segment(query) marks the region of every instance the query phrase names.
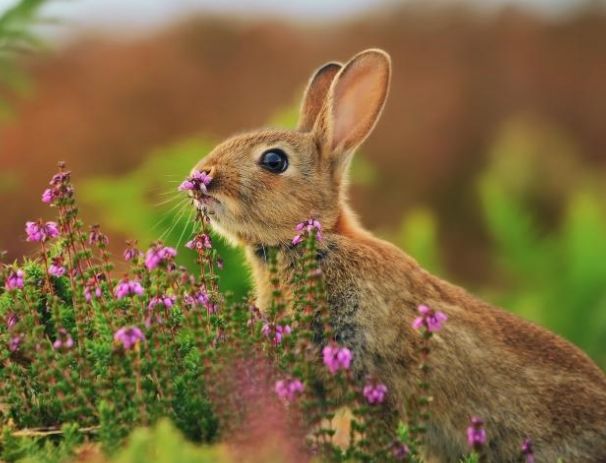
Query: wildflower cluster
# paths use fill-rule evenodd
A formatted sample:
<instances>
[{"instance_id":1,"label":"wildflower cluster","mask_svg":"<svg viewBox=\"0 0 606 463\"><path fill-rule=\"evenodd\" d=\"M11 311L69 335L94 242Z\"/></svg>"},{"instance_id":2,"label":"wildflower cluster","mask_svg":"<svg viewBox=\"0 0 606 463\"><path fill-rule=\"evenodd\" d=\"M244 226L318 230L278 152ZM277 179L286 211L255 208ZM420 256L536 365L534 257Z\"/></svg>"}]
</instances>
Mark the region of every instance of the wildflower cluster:
<instances>
[{"instance_id":1,"label":"wildflower cluster","mask_svg":"<svg viewBox=\"0 0 606 463\"><path fill-rule=\"evenodd\" d=\"M168 416L189 439L210 442L246 424L256 402L271 403L280 410L280 429L303 429L308 451L328 461L420 461L429 412L431 338L442 330L448 319L443 312L421 305L411 325L420 337L419 367L422 374L418 389L411 392L401 425L384 422L392 398L387 379L361 375L352 346L335 336L331 327L320 257L326 251L321 224L314 217L295 226L293 239L286 249L264 248L271 287L271 301L263 312L250 301L227 303L217 284L222 261L212 243L207 212L198 203L197 230L182 250L157 241L144 250L131 240L121 255L129 268L122 276L112 275L113 264L108 251L109 239L96 224L85 233L77 211L70 172L62 164L41 199L58 211L57 221L31 221L26 223L26 239L39 247L36 257L18 264L0 265L0 383L0 403L6 404L7 418L0 458L11 462L22 457L32 445L19 441L12 432L21 429L41 429L62 435L70 424L100 443L107 453L117 448L134 425L150 425ZM471 458L481 461L490 433L480 418L473 418L467 432ZM213 178L206 172L195 172L179 188L195 197L205 193ZM334 417L343 407L351 411L349 442L336 443ZM192 274L177 263L181 252L194 252L200 269ZM531 441L525 440L520 453L528 463L534 460ZM295 261L284 261L285 255L294 256Z\"/></svg>"}]
</instances>

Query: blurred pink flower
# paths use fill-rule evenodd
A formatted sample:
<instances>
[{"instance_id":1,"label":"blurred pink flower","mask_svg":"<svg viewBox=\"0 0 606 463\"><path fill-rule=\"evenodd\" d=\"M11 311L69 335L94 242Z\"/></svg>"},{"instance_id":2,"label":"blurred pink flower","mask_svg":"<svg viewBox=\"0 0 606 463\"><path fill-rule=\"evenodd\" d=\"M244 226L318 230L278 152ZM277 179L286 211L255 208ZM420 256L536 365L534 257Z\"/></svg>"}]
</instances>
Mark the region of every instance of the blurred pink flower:
<instances>
[{"instance_id":1,"label":"blurred pink flower","mask_svg":"<svg viewBox=\"0 0 606 463\"><path fill-rule=\"evenodd\" d=\"M139 328L135 326L128 327L123 327L118 330L114 335L114 341L121 344L125 350L129 350L134 347L140 342L145 340L145 336Z\"/></svg>"},{"instance_id":2,"label":"blurred pink flower","mask_svg":"<svg viewBox=\"0 0 606 463\"><path fill-rule=\"evenodd\" d=\"M364 386L363 394L367 401L371 405L381 404L384 400L388 390L384 384L380 383L371 383Z\"/></svg>"},{"instance_id":3,"label":"blurred pink flower","mask_svg":"<svg viewBox=\"0 0 606 463\"><path fill-rule=\"evenodd\" d=\"M304 386L302 382L298 379L294 378L289 380L280 380L275 383L275 391L278 396L283 400L290 402L294 401L300 393L301 394L304 390Z\"/></svg>"},{"instance_id":4,"label":"blurred pink flower","mask_svg":"<svg viewBox=\"0 0 606 463\"><path fill-rule=\"evenodd\" d=\"M48 240L57 237L59 234L59 230L56 222L51 221L44 223L41 221L36 222L28 221L25 228L27 236L27 241L38 242L44 242Z\"/></svg>"},{"instance_id":5,"label":"blurred pink flower","mask_svg":"<svg viewBox=\"0 0 606 463\"><path fill-rule=\"evenodd\" d=\"M425 305L418 305L418 311L420 315L413 321L412 326L414 329L418 330L424 327L430 332L433 333L440 331L448 318L446 314L440 311L435 311L427 306Z\"/></svg>"},{"instance_id":6,"label":"blurred pink flower","mask_svg":"<svg viewBox=\"0 0 606 463\"><path fill-rule=\"evenodd\" d=\"M346 370L350 368L352 357L351 351L345 347L339 347L335 345L329 345L323 348L323 359L324 363L332 374L336 373L340 370Z\"/></svg>"}]
</instances>

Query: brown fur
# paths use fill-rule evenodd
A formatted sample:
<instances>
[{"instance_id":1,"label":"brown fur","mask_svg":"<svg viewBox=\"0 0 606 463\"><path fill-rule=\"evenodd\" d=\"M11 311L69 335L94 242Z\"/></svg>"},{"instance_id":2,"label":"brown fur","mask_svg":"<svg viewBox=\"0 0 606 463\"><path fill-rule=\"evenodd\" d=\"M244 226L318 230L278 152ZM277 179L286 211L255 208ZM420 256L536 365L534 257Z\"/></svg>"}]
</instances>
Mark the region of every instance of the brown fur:
<instances>
[{"instance_id":1,"label":"brown fur","mask_svg":"<svg viewBox=\"0 0 606 463\"><path fill-rule=\"evenodd\" d=\"M326 65L311 79L302 108L302 131L261 131L237 136L221 144L195 168L214 172L209 194L219 202L211 204L214 227L234 243L245 247L254 277L258 306L266 308L272 295L265 261L257 252L273 245L280 249L278 264L283 282L288 281L299 251L290 247L294 224L312 216L323 222L325 238L320 245L321 266L325 276L332 324L337 341L354 351L354 372L361 377L372 373L388 385L392 410L401 411L407 395L418 381L416 344L419 338L411 327L419 303L444 311L449 317L444 329L433 339L431 388L433 399L427 439L429 456L445 462L456 461L466 450L465 429L471 414L484 417L489 436L488 461L517 461L522 440L528 436L533 440L538 461L555 461L559 456L570 462L606 462L606 376L587 356L571 344L541 328L483 302L455 286L425 272L410 256L362 229L346 201L347 167L353 151L369 134L381 113L390 80L390 58L380 50L369 50L358 55L340 69L327 89ZM282 148L289 156L289 168L280 175L263 170L257 162L262 153L269 148ZM323 95L324 103L318 106L318 95Z\"/></svg>"}]
</instances>

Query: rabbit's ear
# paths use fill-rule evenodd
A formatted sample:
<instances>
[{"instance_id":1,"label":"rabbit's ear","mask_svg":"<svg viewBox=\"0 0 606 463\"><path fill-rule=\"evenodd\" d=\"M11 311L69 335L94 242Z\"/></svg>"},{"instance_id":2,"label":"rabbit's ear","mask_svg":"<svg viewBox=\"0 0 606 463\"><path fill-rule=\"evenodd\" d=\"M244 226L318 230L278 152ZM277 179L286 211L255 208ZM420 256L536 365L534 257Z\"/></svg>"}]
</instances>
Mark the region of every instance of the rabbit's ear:
<instances>
[{"instance_id":1,"label":"rabbit's ear","mask_svg":"<svg viewBox=\"0 0 606 463\"><path fill-rule=\"evenodd\" d=\"M298 130L305 132L311 131L324 104L326 97L334 78L341 69L342 65L336 62L329 62L317 70L310 79L304 94L299 119Z\"/></svg>"},{"instance_id":2,"label":"rabbit's ear","mask_svg":"<svg viewBox=\"0 0 606 463\"><path fill-rule=\"evenodd\" d=\"M315 134L325 151L332 154L349 153L362 143L371 132L379 117L383 108L389 88L391 69L391 60L387 53L378 49L370 49L362 52L353 57L341 70L334 79L320 116L314 128Z\"/></svg>"}]
</instances>

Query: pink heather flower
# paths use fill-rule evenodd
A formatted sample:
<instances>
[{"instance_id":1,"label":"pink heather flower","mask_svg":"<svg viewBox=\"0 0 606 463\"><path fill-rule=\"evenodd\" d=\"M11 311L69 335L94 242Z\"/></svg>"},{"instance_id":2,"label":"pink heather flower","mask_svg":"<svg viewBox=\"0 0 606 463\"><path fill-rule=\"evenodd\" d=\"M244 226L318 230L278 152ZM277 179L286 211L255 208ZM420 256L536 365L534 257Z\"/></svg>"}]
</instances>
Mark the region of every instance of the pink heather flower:
<instances>
[{"instance_id":1,"label":"pink heather flower","mask_svg":"<svg viewBox=\"0 0 606 463\"><path fill-rule=\"evenodd\" d=\"M186 247L190 249L200 250L205 249L212 249L212 242L210 236L207 234L199 234L190 241L185 244Z\"/></svg>"},{"instance_id":2,"label":"pink heather flower","mask_svg":"<svg viewBox=\"0 0 606 463\"><path fill-rule=\"evenodd\" d=\"M22 334L18 334L10 339L8 346L10 352L15 352L19 349L24 337L24 335Z\"/></svg>"},{"instance_id":3,"label":"pink heather flower","mask_svg":"<svg viewBox=\"0 0 606 463\"><path fill-rule=\"evenodd\" d=\"M410 451L407 445L399 441L395 441L392 446L392 455L396 461L407 461L410 454Z\"/></svg>"},{"instance_id":4,"label":"pink heather flower","mask_svg":"<svg viewBox=\"0 0 606 463\"><path fill-rule=\"evenodd\" d=\"M55 197L55 195L52 189L48 188L43 192L41 199L44 204L50 204L53 200Z\"/></svg>"},{"instance_id":5,"label":"pink heather flower","mask_svg":"<svg viewBox=\"0 0 606 463\"><path fill-rule=\"evenodd\" d=\"M123 327L118 330L114 335L114 341L122 345L125 350L129 350L137 345L140 341L144 341L145 337L142 331L138 327L134 326L128 327Z\"/></svg>"},{"instance_id":6,"label":"pink heather flower","mask_svg":"<svg viewBox=\"0 0 606 463\"><path fill-rule=\"evenodd\" d=\"M345 347L339 347L335 345L329 345L323 348L323 359L324 363L332 374L337 373L340 369L346 370L350 368L352 357L351 351Z\"/></svg>"},{"instance_id":7,"label":"pink heather flower","mask_svg":"<svg viewBox=\"0 0 606 463\"><path fill-rule=\"evenodd\" d=\"M448 318L446 314L440 311L435 311L427 306L425 305L418 305L418 311L420 315L413 321L412 326L414 329L418 330L424 327L431 333L439 332L443 328L443 324L447 321Z\"/></svg>"},{"instance_id":8,"label":"pink heather flower","mask_svg":"<svg viewBox=\"0 0 606 463\"><path fill-rule=\"evenodd\" d=\"M295 227L295 231L300 232L292 239L292 245L295 246L302 242L305 234L311 234L315 229L316 233L316 238L319 242L323 239L321 231L322 227L319 221L315 219L309 219L300 223Z\"/></svg>"},{"instance_id":9,"label":"pink heather flower","mask_svg":"<svg viewBox=\"0 0 606 463\"><path fill-rule=\"evenodd\" d=\"M200 191L206 194L207 190L207 186L212 182L212 177L205 172L200 171L196 171L180 184L178 188L179 191Z\"/></svg>"},{"instance_id":10,"label":"pink heather flower","mask_svg":"<svg viewBox=\"0 0 606 463\"><path fill-rule=\"evenodd\" d=\"M94 278L91 278L86 284L84 290L84 295L87 302L91 301L93 296L97 298L100 298L102 294L101 286L98 286Z\"/></svg>"},{"instance_id":11,"label":"pink heather flower","mask_svg":"<svg viewBox=\"0 0 606 463\"><path fill-rule=\"evenodd\" d=\"M42 221L34 222L29 220L26 224L27 241L38 242L44 242L50 239L57 237L59 234L59 230L56 222L51 221L44 223Z\"/></svg>"},{"instance_id":12,"label":"pink heather flower","mask_svg":"<svg viewBox=\"0 0 606 463\"><path fill-rule=\"evenodd\" d=\"M24 285L24 280L25 274L23 270L19 269L16 270L12 270L7 278L5 282L5 288L9 291L18 289L22 289Z\"/></svg>"},{"instance_id":13,"label":"pink heather flower","mask_svg":"<svg viewBox=\"0 0 606 463\"><path fill-rule=\"evenodd\" d=\"M136 241L128 241L127 243L128 247L124 250L123 255L123 256L126 261L130 261L135 259L138 258L141 253L136 247Z\"/></svg>"},{"instance_id":14,"label":"pink heather flower","mask_svg":"<svg viewBox=\"0 0 606 463\"><path fill-rule=\"evenodd\" d=\"M522 455L523 455L525 459L525 463L533 463L535 462L532 442L529 438L526 438L523 442L521 449Z\"/></svg>"},{"instance_id":15,"label":"pink heather flower","mask_svg":"<svg viewBox=\"0 0 606 463\"><path fill-rule=\"evenodd\" d=\"M129 280L125 278L115 287L114 292L115 296L120 299L130 296L141 295L144 293L144 289L140 283L136 280Z\"/></svg>"},{"instance_id":16,"label":"pink heather flower","mask_svg":"<svg viewBox=\"0 0 606 463\"><path fill-rule=\"evenodd\" d=\"M382 403L384 400L388 390L384 384L380 383L371 383L364 386L363 394L367 401L371 405L376 405Z\"/></svg>"},{"instance_id":17,"label":"pink heather flower","mask_svg":"<svg viewBox=\"0 0 606 463\"><path fill-rule=\"evenodd\" d=\"M210 303L210 299L206 292L200 289L194 293L189 294L184 297L184 303L192 307L197 306L205 306Z\"/></svg>"},{"instance_id":18,"label":"pink heather flower","mask_svg":"<svg viewBox=\"0 0 606 463\"><path fill-rule=\"evenodd\" d=\"M302 382L298 379L294 378L289 380L280 380L275 383L275 391L279 398L288 402L294 401L300 393L301 394L304 390L304 386Z\"/></svg>"},{"instance_id":19,"label":"pink heather flower","mask_svg":"<svg viewBox=\"0 0 606 463\"><path fill-rule=\"evenodd\" d=\"M67 330L61 327L58 331L58 335L57 339L53 343L53 349L58 350L66 351L70 349L75 345L73 339Z\"/></svg>"},{"instance_id":20,"label":"pink heather flower","mask_svg":"<svg viewBox=\"0 0 606 463\"><path fill-rule=\"evenodd\" d=\"M13 328L18 322L19 321L19 317L14 313L11 312L7 314L5 321L6 321L6 325L9 330Z\"/></svg>"},{"instance_id":21,"label":"pink heather flower","mask_svg":"<svg viewBox=\"0 0 606 463\"><path fill-rule=\"evenodd\" d=\"M145 325L148 329L152 324L154 322L159 323L163 323L162 314L158 311L154 311L155 308L160 306L166 310L172 308L176 300L176 298L172 296L164 295L159 296L155 296L151 298L148 304L147 311L147 315L145 321Z\"/></svg>"},{"instance_id":22,"label":"pink heather flower","mask_svg":"<svg viewBox=\"0 0 606 463\"><path fill-rule=\"evenodd\" d=\"M477 417L472 417L470 421L470 425L467 429L467 441L469 446L474 450L479 450L485 445L487 440L487 436L486 432L484 428L484 422L481 418Z\"/></svg>"},{"instance_id":23,"label":"pink heather flower","mask_svg":"<svg viewBox=\"0 0 606 463\"><path fill-rule=\"evenodd\" d=\"M50 186L59 186L69 180L71 172L67 171L63 171L54 175L51 179L49 183Z\"/></svg>"},{"instance_id":24,"label":"pink heather flower","mask_svg":"<svg viewBox=\"0 0 606 463\"><path fill-rule=\"evenodd\" d=\"M279 345L282 341L283 337L291 334L292 330L289 325L275 325L275 329L273 324L265 323L262 328L262 334L266 337L271 339L275 345Z\"/></svg>"},{"instance_id":25,"label":"pink heather flower","mask_svg":"<svg viewBox=\"0 0 606 463\"><path fill-rule=\"evenodd\" d=\"M152 270L162 263L171 263L177 253L174 248L164 246L160 244L156 244L147 251L145 258L145 265L148 270Z\"/></svg>"},{"instance_id":26,"label":"pink heather flower","mask_svg":"<svg viewBox=\"0 0 606 463\"><path fill-rule=\"evenodd\" d=\"M90 232L88 236L88 244L90 245L105 246L109 244L109 238L104 234L100 230L100 225L93 225Z\"/></svg>"},{"instance_id":27,"label":"pink heather flower","mask_svg":"<svg viewBox=\"0 0 606 463\"><path fill-rule=\"evenodd\" d=\"M160 296L155 296L151 298L148 305L148 309L154 309L155 307L160 305L167 309L172 308L176 300L173 296L162 295Z\"/></svg>"},{"instance_id":28,"label":"pink heather flower","mask_svg":"<svg viewBox=\"0 0 606 463\"><path fill-rule=\"evenodd\" d=\"M60 277L64 275L66 271L65 267L64 267L60 265L52 264L51 266L50 264L48 271L49 275L56 277Z\"/></svg>"}]
</instances>

